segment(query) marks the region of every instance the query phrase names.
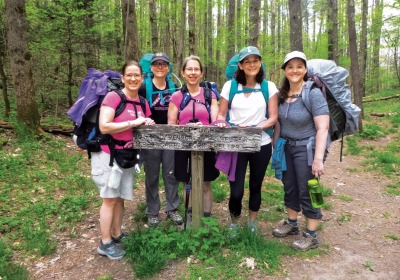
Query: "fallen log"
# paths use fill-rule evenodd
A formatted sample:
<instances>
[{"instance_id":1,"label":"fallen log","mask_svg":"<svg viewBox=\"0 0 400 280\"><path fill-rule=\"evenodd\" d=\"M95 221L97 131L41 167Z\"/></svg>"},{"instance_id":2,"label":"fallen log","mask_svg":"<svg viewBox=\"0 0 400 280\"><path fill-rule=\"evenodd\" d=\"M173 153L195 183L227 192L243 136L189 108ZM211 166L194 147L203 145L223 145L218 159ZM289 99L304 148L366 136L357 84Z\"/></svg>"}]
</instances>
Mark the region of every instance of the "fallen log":
<instances>
[{"instance_id":1,"label":"fallen log","mask_svg":"<svg viewBox=\"0 0 400 280\"><path fill-rule=\"evenodd\" d=\"M370 113L371 116L382 117L387 116L391 116L397 114L395 113L389 112L391 113Z\"/></svg>"},{"instance_id":2,"label":"fallen log","mask_svg":"<svg viewBox=\"0 0 400 280\"><path fill-rule=\"evenodd\" d=\"M41 125L40 127L46 132L54 134L60 134L70 136L73 134L73 126L55 125ZM0 128L9 129L13 129L12 123L0 121Z\"/></svg>"},{"instance_id":3,"label":"fallen log","mask_svg":"<svg viewBox=\"0 0 400 280\"><path fill-rule=\"evenodd\" d=\"M388 96L379 98L369 99L371 100L365 99L363 99L363 103L372 102L378 101L391 99L396 98L400 98L400 94L396 94L398 95Z\"/></svg>"}]
</instances>

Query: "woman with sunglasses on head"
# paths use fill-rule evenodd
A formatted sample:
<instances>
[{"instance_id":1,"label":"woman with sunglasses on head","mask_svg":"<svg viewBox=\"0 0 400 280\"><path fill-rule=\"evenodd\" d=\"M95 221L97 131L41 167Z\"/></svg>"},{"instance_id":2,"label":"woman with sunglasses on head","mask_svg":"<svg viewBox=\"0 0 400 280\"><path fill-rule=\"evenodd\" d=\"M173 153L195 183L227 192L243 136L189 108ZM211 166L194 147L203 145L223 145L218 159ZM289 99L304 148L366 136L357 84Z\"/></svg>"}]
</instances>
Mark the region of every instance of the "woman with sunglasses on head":
<instances>
[{"instance_id":1,"label":"woman with sunglasses on head","mask_svg":"<svg viewBox=\"0 0 400 280\"><path fill-rule=\"evenodd\" d=\"M181 90L174 93L171 97L168 113L168 124L190 125L199 126L209 124L216 119L218 109L218 105L216 97L214 93L210 91L211 95L211 105L206 99L205 88L200 87L200 82L203 77L203 66L199 57L192 55L185 58L182 65L181 74L186 83ZM215 152L204 152L204 184L203 188L204 192L204 216L207 217L211 216L212 204L211 181L215 180L219 175L219 171L214 167L215 163ZM186 183L190 182L191 176L191 167L190 163L191 151L175 151L175 176L178 181ZM189 97L188 102L185 107L181 110L181 104L185 96Z\"/></svg>"},{"instance_id":2,"label":"woman with sunglasses on head","mask_svg":"<svg viewBox=\"0 0 400 280\"><path fill-rule=\"evenodd\" d=\"M266 170L272 153L272 140L270 135L265 130L271 129L277 121L278 102L277 95L278 90L274 83L269 81L265 81L265 74L262 64L262 58L258 49L253 46L249 46L242 49L239 53L239 59L238 68L235 74L235 79L237 83L237 91L230 103L229 99L232 83L230 80L224 84L221 94L220 107L217 119L222 120L228 119L231 125L242 127L257 127L262 128L261 146L261 150L255 153L239 152L238 154L234 181L229 181L230 185L230 190L229 209L231 216L231 223L230 228L235 235L236 229L239 225L239 220L242 210L242 201L244 194L244 189L247 166L248 164L250 169L249 184L249 215L248 226L251 231L255 231L257 215L261 205L261 189ZM268 102L266 103L265 97L262 91L263 82L268 88ZM223 122L217 126L226 126Z\"/></svg>"},{"instance_id":3,"label":"woman with sunglasses on head","mask_svg":"<svg viewBox=\"0 0 400 280\"><path fill-rule=\"evenodd\" d=\"M111 143L102 145L100 152L91 154L92 177L100 192L100 196L103 201L100 210L100 227L102 236L97 249L98 253L114 260L122 258L125 252L119 244L126 235L122 231L122 225L124 210L124 200L133 200L134 164L136 158L136 153L132 148L133 131L132 128L144 125L153 125L154 121L148 117L151 113L148 103L144 100L145 110L143 107L139 97L138 92L143 80L142 69L136 61L131 61L122 66L122 75L121 79L125 86L122 90L121 96L118 92L110 92L106 95L100 108L99 121L99 127L102 134L106 134L111 136ZM126 97L126 102L124 110L116 117L116 110L122 101L122 97ZM118 172L117 180L112 179L112 172ZM123 154L129 156L122 161L119 160ZM126 163L125 167L122 163Z\"/></svg>"}]
</instances>

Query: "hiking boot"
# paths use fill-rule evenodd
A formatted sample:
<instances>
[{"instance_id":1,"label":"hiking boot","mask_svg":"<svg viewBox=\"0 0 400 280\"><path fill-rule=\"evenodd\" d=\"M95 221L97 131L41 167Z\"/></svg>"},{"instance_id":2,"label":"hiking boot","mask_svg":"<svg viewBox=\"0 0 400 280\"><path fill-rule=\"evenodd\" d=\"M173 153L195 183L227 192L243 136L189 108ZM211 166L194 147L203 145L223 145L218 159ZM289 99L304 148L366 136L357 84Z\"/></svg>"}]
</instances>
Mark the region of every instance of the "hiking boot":
<instances>
[{"instance_id":1,"label":"hiking boot","mask_svg":"<svg viewBox=\"0 0 400 280\"><path fill-rule=\"evenodd\" d=\"M122 258L125 254L125 251L117 244L112 241L112 240L105 244L103 244L102 240L100 240L99 245L97 249L97 251L100 255L107 256L109 259L114 260L118 260Z\"/></svg>"},{"instance_id":2,"label":"hiking boot","mask_svg":"<svg viewBox=\"0 0 400 280\"><path fill-rule=\"evenodd\" d=\"M304 232L302 238L293 242L292 244L292 248L297 250L306 251L310 249L312 249L317 248L319 244L317 238L312 237L309 233Z\"/></svg>"},{"instance_id":3,"label":"hiking boot","mask_svg":"<svg viewBox=\"0 0 400 280\"><path fill-rule=\"evenodd\" d=\"M274 236L279 237L285 237L289 235L295 235L299 234L299 230L298 226L295 226L290 224L286 221L284 221L282 225L277 228L274 229L272 233Z\"/></svg>"},{"instance_id":4,"label":"hiking boot","mask_svg":"<svg viewBox=\"0 0 400 280\"><path fill-rule=\"evenodd\" d=\"M181 225L183 224L183 220L179 213L175 210L173 211L171 211L167 212L167 216L172 219L173 222L177 225Z\"/></svg>"},{"instance_id":5,"label":"hiking boot","mask_svg":"<svg viewBox=\"0 0 400 280\"><path fill-rule=\"evenodd\" d=\"M158 217L148 217L148 224L150 227L154 227L158 225L159 224L159 220Z\"/></svg>"},{"instance_id":6,"label":"hiking boot","mask_svg":"<svg viewBox=\"0 0 400 280\"><path fill-rule=\"evenodd\" d=\"M121 231L121 235L117 237L112 237L112 241L115 243L120 243L124 241L128 236L128 235L122 232Z\"/></svg>"}]
</instances>

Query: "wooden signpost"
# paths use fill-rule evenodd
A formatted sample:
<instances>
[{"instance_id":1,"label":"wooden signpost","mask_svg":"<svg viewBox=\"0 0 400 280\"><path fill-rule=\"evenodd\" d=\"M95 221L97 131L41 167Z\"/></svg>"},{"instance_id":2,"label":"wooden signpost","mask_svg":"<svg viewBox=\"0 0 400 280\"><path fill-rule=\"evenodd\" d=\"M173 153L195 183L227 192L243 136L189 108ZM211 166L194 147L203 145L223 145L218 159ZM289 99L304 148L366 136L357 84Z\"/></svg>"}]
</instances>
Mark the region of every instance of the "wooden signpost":
<instances>
[{"instance_id":1,"label":"wooden signpost","mask_svg":"<svg viewBox=\"0 0 400 280\"><path fill-rule=\"evenodd\" d=\"M192 188L191 192L192 200L192 222L193 230L196 231L201 227L201 218L203 214L203 176L204 172L203 167L204 155L204 151L252 152L259 151L261 146L261 129L251 127L247 128L231 127L222 128L215 126L192 126L170 125L154 125L152 126L142 126L134 129L134 147L138 149L184 150L191 151L192 169Z\"/></svg>"}]
</instances>

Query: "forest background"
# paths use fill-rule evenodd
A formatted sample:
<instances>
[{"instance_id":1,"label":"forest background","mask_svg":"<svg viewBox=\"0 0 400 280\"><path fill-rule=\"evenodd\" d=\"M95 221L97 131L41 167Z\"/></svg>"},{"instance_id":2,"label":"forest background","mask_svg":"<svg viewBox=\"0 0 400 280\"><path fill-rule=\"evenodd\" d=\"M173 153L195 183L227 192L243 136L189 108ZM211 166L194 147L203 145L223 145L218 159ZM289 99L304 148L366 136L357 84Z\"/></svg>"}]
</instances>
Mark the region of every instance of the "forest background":
<instances>
[{"instance_id":1,"label":"forest background","mask_svg":"<svg viewBox=\"0 0 400 280\"><path fill-rule=\"evenodd\" d=\"M253 45L259 47L267 68L267 78L279 85L283 73L280 68L284 55L292 50L303 50L309 59L318 58L331 59L350 71L350 81L355 103L362 108L362 97L386 89L400 87L399 51L400 29L400 0L231 0L227 1L215 0L176 1L160 0L0 0L0 33L0 87L3 93L2 117L12 123L17 122L35 132L40 130L40 126L49 121L53 124L70 123L65 113L77 96L81 81L87 73L88 68L119 70L124 62L131 59L139 60L145 52L166 52L174 63L174 72L178 77L182 59L191 54L200 56L205 66L205 80L216 81L220 87L225 81L225 68L230 57L244 46Z\"/></svg>"}]
</instances>

